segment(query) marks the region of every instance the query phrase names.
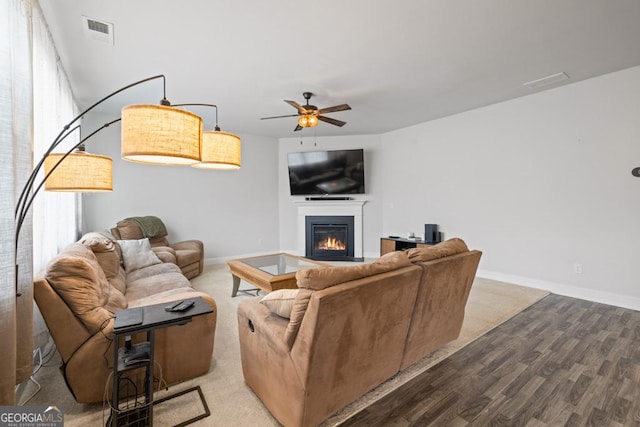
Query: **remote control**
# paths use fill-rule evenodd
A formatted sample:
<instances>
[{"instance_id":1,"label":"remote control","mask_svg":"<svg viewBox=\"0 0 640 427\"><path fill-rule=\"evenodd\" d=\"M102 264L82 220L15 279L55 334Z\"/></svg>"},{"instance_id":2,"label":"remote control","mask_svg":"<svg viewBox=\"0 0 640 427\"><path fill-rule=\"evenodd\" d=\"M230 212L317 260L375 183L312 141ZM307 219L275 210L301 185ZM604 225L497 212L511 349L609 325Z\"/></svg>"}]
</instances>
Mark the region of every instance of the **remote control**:
<instances>
[{"instance_id":1,"label":"remote control","mask_svg":"<svg viewBox=\"0 0 640 427\"><path fill-rule=\"evenodd\" d=\"M175 302L171 305L165 307L165 311L171 312L169 311L174 311L174 309L184 303L184 301L183 300Z\"/></svg>"},{"instance_id":2,"label":"remote control","mask_svg":"<svg viewBox=\"0 0 640 427\"><path fill-rule=\"evenodd\" d=\"M185 311L195 305L195 301L192 300L190 301L183 302L175 306L170 310L173 312L180 312Z\"/></svg>"}]
</instances>

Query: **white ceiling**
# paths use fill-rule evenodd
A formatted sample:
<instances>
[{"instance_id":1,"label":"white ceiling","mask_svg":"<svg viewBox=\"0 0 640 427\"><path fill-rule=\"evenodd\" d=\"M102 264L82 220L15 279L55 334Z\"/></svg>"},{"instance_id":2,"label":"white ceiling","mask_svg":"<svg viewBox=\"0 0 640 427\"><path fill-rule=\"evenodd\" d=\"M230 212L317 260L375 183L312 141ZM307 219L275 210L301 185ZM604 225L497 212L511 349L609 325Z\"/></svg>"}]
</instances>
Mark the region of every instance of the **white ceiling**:
<instances>
[{"instance_id":1,"label":"white ceiling","mask_svg":"<svg viewBox=\"0 0 640 427\"><path fill-rule=\"evenodd\" d=\"M523 83L565 71L570 77L563 85L640 64L640 1L636 0L376 0L327 0L321 1L265 0L39 0L79 104L83 109L122 86L158 74L166 75L166 97L173 103L200 102L218 104L220 125L223 131L278 137L377 134L532 93ZM303 91L316 93L311 103L321 108L348 102L353 109L326 115L347 122L342 129L323 122L316 128L294 133L295 117L267 120L260 117L294 114L296 110L282 101L286 98L304 104ZM157 103L162 96L162 80L155 80L123 92L106 105L116 116L121 106L132 103ZM114 24L114 46L84 37L81 15ZM204 118L207 130L213 126L213 110L199 107L190 109Z\"/></svg>"}]
</instances>

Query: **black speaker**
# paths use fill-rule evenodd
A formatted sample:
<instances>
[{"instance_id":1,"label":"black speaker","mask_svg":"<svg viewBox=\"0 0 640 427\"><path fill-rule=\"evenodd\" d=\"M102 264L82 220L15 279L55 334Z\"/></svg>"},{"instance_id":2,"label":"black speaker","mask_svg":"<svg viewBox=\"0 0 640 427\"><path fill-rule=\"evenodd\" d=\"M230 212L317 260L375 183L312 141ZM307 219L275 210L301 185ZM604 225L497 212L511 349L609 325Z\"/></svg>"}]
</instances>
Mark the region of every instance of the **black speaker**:
<instances>
[{"instance_id":1,"label":"black speaker","mask_svg":"<svg viewBox=\"0 0 640 427\"><path fill-rule=\"evenodd\" d=\"M439 243L441 238L441 234L438 230L438 225L436 224L425 224L425 228L424 237L426 243Z\"/></svg>"}]
</instances>

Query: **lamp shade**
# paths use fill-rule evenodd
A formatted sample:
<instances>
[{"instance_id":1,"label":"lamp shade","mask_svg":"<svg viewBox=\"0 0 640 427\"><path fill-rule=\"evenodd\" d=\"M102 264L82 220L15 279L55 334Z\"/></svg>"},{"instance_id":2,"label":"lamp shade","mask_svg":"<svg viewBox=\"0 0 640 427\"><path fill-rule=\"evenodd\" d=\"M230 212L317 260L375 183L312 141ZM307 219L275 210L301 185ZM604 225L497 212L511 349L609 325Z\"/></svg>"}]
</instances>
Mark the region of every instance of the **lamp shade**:
<instances>
[{"instance_id":1,"label":"lamp shade","mask_svg":"<svg viewBox=\"0 0 640 427\"><path fill-rule=\"evenodd\" d=\"M144 163L170 165L188 165L196 163L200 160L200 148L202 136L202 118L190 112L172 107L155 105L131 105L123 108L121 116L121 146L122 158L129 161Z\"/></svg>"},{"instance_id":2,"label":"lamp shade","mask_svg":"<svg viewBox=\"0 0 640 427\"><path fill-rule=\"evenodd\" d=\"M191 166L204 169L236 169L240 168L241 162L241 143L240 138L233 134L217 131L211 131L209 132L204 132L203 136L201 152L201 161Z\"/></svg>"},{"instance_id":3,"label":"lamp shade","mask_svg":"<svg viewBox=\"0 0 640 427\"><path fill-rule=\"evenodd\" d=\"M45 158L44 165L45 177L52 169L53 171L45 182L45 190L50 191L89 192L112 191L112 159L105 156L90 154L83 151L75 151L60 161L65 154L59 153L54 153L50 154Z\"/></svg>"}]
</instances>

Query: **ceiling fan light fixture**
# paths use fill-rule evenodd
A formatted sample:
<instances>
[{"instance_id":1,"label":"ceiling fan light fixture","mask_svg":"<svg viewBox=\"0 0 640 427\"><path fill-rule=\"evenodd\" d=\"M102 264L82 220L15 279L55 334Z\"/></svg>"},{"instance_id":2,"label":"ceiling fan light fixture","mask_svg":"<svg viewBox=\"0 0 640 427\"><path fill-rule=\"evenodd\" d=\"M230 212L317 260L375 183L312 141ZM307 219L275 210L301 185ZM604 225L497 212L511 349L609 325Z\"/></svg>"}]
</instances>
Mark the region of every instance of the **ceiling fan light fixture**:
<instances>
[{"instance_id":1,"label":"ceiling fan light fixture","mask_svg":"<svg viewBox=\"0 0 640 427\"><path fill-rule=\"evenodd\" d=\"M317 126L319 122L317 116L313 114L304 114L300 116L298 120L298 124L302 127L313 127Z\"/></svg>"}]
</instances>

